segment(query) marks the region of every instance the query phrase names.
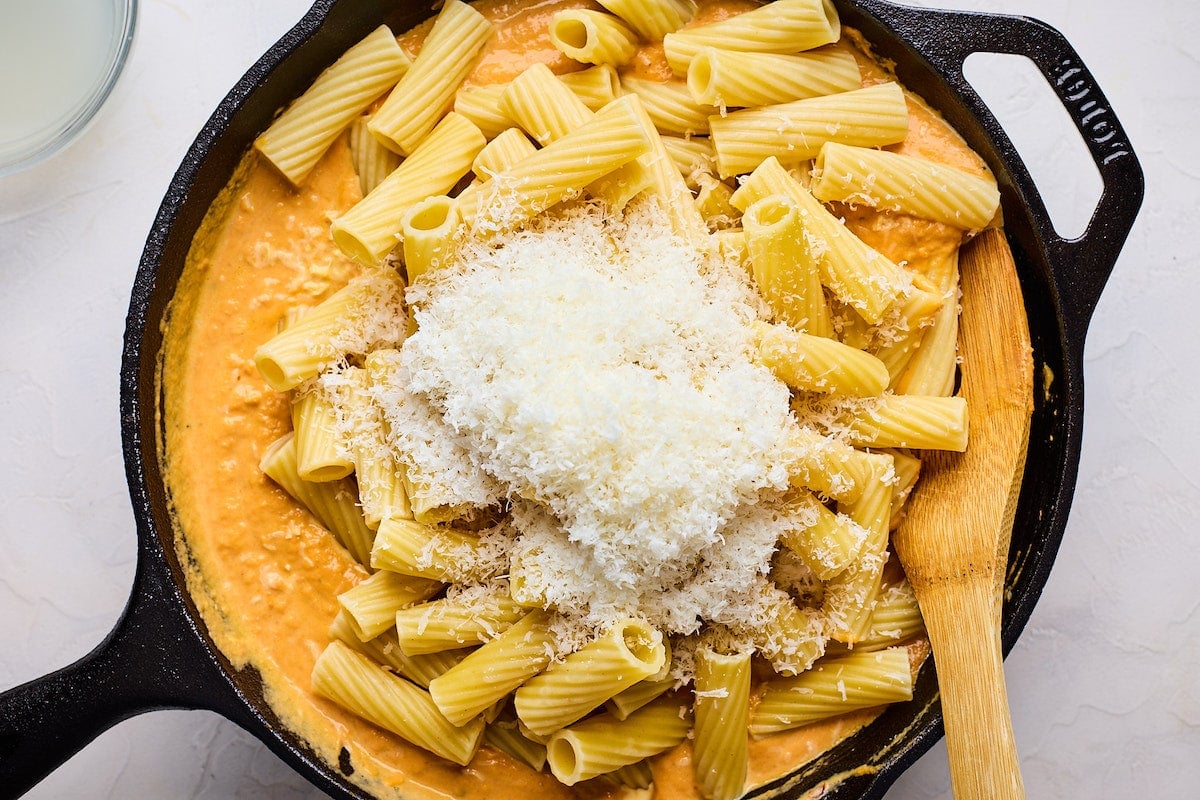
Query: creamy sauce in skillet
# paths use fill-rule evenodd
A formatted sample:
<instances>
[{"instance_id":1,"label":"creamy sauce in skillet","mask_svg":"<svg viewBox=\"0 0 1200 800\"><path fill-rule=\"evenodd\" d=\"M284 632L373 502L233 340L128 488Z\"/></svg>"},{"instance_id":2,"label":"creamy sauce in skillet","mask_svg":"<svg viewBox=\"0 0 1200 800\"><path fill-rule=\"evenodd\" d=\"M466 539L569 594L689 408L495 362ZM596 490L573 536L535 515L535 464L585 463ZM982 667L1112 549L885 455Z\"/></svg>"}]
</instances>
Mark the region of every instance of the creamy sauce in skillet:
<instances>
[{"instance_id":1,"label":"creamy sauce in skillet","mask_svg":"<svg viewBox=\"0 0 1200 800\"><path fill-rule=\"evenodd\" d=\"M311 692L308 681L314 661L328 641L327 629L337 610L336 595L367 576L334 539L258 470L259 458L268 445L290 428L290 401L267 387L254 368L253 351L273 335L289 307L316 304L359 271L332 245L327 224L360 198L345 142L334 145L300 190L293 189L270 165L248 154L196 238L166 325L163 368L164 466L177 523L178 548L189 569L189 587L217 644L238 668L253 668L262 675L266 697L285 725L306 740L328 763L353 765L352 779L384 798L613 798L626 792L601 779L568 788L485 746L468 768L450 764L377 729ZM534 61L547 61L561 71L569 64L550 46L544 32L554 10L580 2L499 0L481 6L501 27L467 81L485 83L508 80ZM932 222L844 207L847 223L873 246L919 270L937 271L961 241L961 231ZM874 713L862 712L751 742L750 783L758 784L789 772L869 722ZM982 173L982 163L933 111L913 101L910 139L895 148ZM699 798L692 781L690 745L684 744L654 761L657 798ZM662 48L646 47L629 70L644 76L664 76ZM709 21L749 7L749 2L704 3L697 21ZM864 55L860 58L867 84L886 79L886 72ZM405 45L415 52L427 25L404 37ZM926 651L916 646L911 654L918 663Z\"/></svg>"}]
</instances>

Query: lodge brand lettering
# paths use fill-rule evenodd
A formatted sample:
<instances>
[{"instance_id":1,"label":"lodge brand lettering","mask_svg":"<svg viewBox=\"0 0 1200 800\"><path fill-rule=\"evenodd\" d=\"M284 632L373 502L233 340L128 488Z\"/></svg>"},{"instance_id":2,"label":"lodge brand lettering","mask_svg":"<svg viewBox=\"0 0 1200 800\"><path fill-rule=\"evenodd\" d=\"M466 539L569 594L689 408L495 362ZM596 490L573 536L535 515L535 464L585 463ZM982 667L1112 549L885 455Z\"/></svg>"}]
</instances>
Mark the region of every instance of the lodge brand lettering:
<instances>
[{"instance_id":1,"label":"lodge brand lettering","mask_svg":"<svg viewBox=\"0 0 1200 800\"><path fill-rule=\"evenodd\" d=\"M1106 165L1130 153L1129 144L1123 139L1118 137L1118 129L1110 120L1111 110L1101 103L1102 98L1098 90L1082 67L1069 58L1058 64L1055 85L1062 99L1067 103L1083 134L1092 143L1107 151L1102 158L1102 164Z\"/></svg>"}]
</instances>

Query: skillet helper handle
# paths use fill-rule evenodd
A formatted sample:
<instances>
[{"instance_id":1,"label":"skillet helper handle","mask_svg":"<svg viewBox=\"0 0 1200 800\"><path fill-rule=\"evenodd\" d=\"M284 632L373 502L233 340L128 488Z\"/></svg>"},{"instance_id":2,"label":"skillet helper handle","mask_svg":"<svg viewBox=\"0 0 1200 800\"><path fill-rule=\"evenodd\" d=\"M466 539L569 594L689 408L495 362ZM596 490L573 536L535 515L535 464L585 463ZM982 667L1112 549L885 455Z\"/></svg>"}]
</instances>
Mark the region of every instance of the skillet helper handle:
<instances>
[{"instance_id":1,"label":"skillet helper handle","mask_svg":"<svg viewBox=\"0 0 1200 800\"><path fill-rule=\"evenodd\" d=\"M1090 71L1061 33L1045 23L1028 17L965 12L904 9L893 6L891 11L880 9L884 18L903 18L906 31L915 28L912 39L920 52L958 92L967 97L994 131L1001 130L963 74L963 63L972 53L983 52L1019 55L1029 58L1036 66L1078 130L1102 179L1102 194L1083 234L1075 239L1065 239L1055 232L1029 174L1014 175L1018 190L1035 210L1034 219L1052 262L1062 267L1062 301L1070 310L1067 317L1072 336L1081 345L1088 322L1140 208L1144 193L1144 176L1125 131Z\"/></svg>"},{"instance_id":2,"label":"skillet helper handle","mask_svg":"<svg viewBox=\"0 0 1200 800\"><path fill-rule=\"evenodd\" d=\"M139 713L158 708L215 708L214 699L229 693L216 685L215 674L193 634L182 623L177 606L161 597L162 582L148 577L141 563L129 603L113 631L92 652L67 667L0 693L0 798L18 798L109 727Z\"/></svg>"}]
</instances>

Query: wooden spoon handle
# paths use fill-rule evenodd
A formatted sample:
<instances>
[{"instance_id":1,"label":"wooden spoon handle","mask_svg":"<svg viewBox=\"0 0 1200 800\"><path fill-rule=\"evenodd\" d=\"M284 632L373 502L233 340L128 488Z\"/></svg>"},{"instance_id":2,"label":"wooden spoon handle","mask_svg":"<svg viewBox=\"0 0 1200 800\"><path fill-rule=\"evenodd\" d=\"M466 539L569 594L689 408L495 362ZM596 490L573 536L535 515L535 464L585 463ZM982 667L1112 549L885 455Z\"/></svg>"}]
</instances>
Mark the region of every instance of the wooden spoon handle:
<instances>
[{"instance_id":1,"label":"wooden spoon handle","mask_svg":"<svg viewBox=\"0 0 1200 800\"><path fill-rule=\"evenodd\" d=\"M994 587L989 575L981 574L963 580L947 581L925 587L917 593L937 666L953 792L955 800L1021 800L1025 797L1005 687L999 629L995 619Z\"/></svg>"}]
</instances>

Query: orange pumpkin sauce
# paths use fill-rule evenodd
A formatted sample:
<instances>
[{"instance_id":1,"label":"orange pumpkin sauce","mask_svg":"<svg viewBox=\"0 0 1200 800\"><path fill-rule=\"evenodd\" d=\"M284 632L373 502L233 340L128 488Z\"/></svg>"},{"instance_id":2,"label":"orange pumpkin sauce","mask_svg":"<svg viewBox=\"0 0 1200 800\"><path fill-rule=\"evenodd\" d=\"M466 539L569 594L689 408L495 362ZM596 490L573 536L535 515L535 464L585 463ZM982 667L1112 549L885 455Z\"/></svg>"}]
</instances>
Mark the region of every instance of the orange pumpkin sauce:
<instances>
[{"instance_id":1,"label":"orange pumpkin sauce","mask_svg":"<svg viewBox=\"0 0 1200 800\"><path fill-rule=\"evenodd\" d=\"M568 788L485 745L469 767L459 767L412 746L315 695L309 687L312 665L329 640L327 630L338 610L336 596L367 575L316 521L259 471L258 461L269 444L290 429L290 399L268 388L253 366L253 351L273 335L289 307L314 305L359 271L332 245L328 222L361 198L346 142L339 140L298 190L251 152L211 210L195 240L166 323L161 377L165 436L162 458L176 523L177 548L188 570L188 585L215 642L238 669L251 668L261 674L266 698L285 726L303 738L327 763L352 765L350 779L382 798L538 798L542 800L619 797L628 792L601 778ZM575 68L551 47L544 31L552 12L566 6L593 5L569 0L493 0L478 6L500 27L467 81L485 83L508 80L534 61L547 61L559 71ZM865 209L843 208L849 226L888 256L925 270L953 255L962 232L934 223ZM760 784L786 774L868 723L875 715L868 710L750 742L750 785ZM914 98L910 138L897 148L981 172L986 168L938 116ZM700 798L692 780L690 744L686 743L654 760L656 797L677 800ZM628 71L664 78L661 47L647 46ZM739 0L703 3L697 20L710 21L753 5ZM861 52L866 84L886 78L886 72ZM424 24L402 40L415 53L428 26ZM926 651L918 646L912 656L918 663Z\"/></svg>"}]
</instances>

